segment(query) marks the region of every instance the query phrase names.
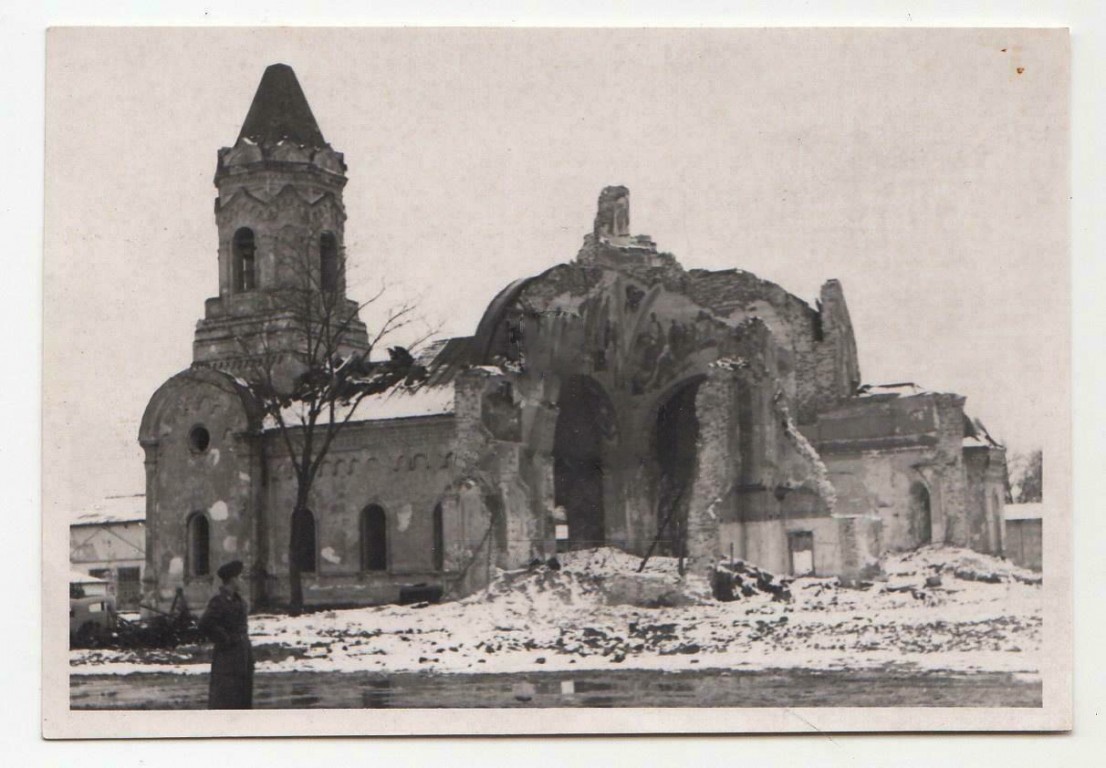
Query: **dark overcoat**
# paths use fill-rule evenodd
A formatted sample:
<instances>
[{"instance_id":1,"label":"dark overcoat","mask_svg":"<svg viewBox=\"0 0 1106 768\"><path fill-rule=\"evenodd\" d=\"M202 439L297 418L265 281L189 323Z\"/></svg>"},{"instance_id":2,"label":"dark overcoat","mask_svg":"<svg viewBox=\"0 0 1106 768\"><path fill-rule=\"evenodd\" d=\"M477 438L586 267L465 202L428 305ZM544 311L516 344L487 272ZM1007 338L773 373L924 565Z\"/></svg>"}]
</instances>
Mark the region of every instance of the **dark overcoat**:
<instances>
[{"instance_id":1,"label":"dark overcoat","mask_svg":"<svg viewBox=\"0 0 1106 768\"><path fill-rule=\"evenodd\" d=\"M248 635L246 603L238 593L224 588L210 600L200 622L200 629L214 644L209 692L209 709L252 709L254 658Z\"/></svg>"}]
</instances>

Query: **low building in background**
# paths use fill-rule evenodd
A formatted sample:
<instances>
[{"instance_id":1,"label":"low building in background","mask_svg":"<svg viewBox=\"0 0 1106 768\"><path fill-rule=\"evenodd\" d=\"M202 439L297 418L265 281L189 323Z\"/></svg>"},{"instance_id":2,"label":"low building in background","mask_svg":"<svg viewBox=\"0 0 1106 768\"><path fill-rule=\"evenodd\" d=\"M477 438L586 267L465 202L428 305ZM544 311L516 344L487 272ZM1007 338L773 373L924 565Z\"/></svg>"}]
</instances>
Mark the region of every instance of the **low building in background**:
<instances>
[{"instance_id":1,"label":"low building in background","mask_svg":"<svg viewBox=\"0 0 1106 768\"><path fill-rule=\"evenodd\" d=\"M73 571L108 581L114 587L117 609L130 611L138 609L141 596L141 582L145 565L145 494L110 496L89 508L77 511L70 522L70 561Z\"/></svg>"},{"instance_id":2,"label":"low building in background","mask_svg":"<svg viewBox=\"0 0 1106 768\"><path fill-rule=\"evenodd\" d=\"M1005 507L1006 533L1005 555L1015 564L1037 571L1042 571L1042 546L1043 520L1045 504L1041 502L1032 503L1012 504Z\"/></svg>"}]
</instances>

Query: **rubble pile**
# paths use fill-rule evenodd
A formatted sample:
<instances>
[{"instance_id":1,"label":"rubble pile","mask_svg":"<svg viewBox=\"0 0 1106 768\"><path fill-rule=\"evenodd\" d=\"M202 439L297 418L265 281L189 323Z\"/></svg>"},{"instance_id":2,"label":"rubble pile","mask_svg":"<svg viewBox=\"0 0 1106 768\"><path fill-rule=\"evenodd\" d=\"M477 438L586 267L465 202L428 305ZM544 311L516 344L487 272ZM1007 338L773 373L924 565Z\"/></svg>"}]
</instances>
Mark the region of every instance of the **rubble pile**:
<instances>
[{"instance_id":1,"label":"rubble pile","mask_svg":"<svg viewBox=\"0 0 1106 768\"><path fill-rule=\"evenodd\" d=\"M641 558L609 546L563 553L547 562L534 561L527 569L499 572L486 589L462 600L461 604L492 603L510 607L519 615L532 613L536 609L547 610L549 603L580 608L599 605L656 608L696 605L711 601L710 590L703 579L693 576L680 576L676 557L651 557L642 568Z\"/></svg>"},{"instance_id":2,"label":"rubble pile","mask_svg":"<svg viewBox=\"0 0 1106 768\"><path fill-rule=\"evenodd\" d=\"M712 571L711 578L712 595L716 600L727 602L767 595L773 600L785 602L791 601L790 580L780 578L769 572L740 560L718 562Z\"/></svg>"},{"instance_id":3,"label":"rubble pile","mask_svg":"<svg viewBox=\"0 0 1106 768\"><path fill-rule=\"evenodd\" d=\"M1042 574L1019 567L1004 559L983 554L964 548L930 545L916 550L889 555L885 558L884 571L890 580L899 582L920 579L935 582L940 580L933 577L954 577L959 580L998 584L1019 583L1029 585L1042 585Z\"/></svg>"}]
</instances>

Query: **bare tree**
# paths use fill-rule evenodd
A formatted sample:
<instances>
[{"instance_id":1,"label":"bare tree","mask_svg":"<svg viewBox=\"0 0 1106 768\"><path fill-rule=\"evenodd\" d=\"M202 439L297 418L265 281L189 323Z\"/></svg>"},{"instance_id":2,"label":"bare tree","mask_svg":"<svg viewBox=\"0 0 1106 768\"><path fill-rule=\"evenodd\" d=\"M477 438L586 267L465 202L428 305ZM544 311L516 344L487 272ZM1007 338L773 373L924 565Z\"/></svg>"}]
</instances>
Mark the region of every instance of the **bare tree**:
<instances>
[{"instance_id":1,"label":"bare tree","mask_svg":"<svg viewBox=\"0 0 1106 768\"><path fill-rule=\"evenodd\" d=\"M1018 503L1042 502L1043 493L1043 455L1041 449L1035 449L1028 454L1024 470L1019 483L1019 490Z\"/></svg>"},{"instance_id":2,"label":"bare tree","mask_svg":"<svg viewBox=\"0 0 1106 768\"><path fill-rule=\"evenodd\" d=\"M298 248L278 259L278 285L267 292L273 310L265 327L252 337L239 339L249 358L248 383L264 409L266 428L277 431L283 456L292 463L296 489L289 539L290 612L298 615L303 609L303 583L304 545L314 539L300 522L309 516L309 500L320 469L337 436L351 422L365 398L400 387L415 387L425 376L425 370L417 364L411 352L431 335L429 331L407 346L388 347L388 360L373 361L372 353L417 319L412 304L406 303L387 310L375 333L367 333L359 318L360 311L383 300L385 286L362 304L346 299L343 288L345 254L340 252L316 261L307 248Z\"/></svg>"}]
</instances>

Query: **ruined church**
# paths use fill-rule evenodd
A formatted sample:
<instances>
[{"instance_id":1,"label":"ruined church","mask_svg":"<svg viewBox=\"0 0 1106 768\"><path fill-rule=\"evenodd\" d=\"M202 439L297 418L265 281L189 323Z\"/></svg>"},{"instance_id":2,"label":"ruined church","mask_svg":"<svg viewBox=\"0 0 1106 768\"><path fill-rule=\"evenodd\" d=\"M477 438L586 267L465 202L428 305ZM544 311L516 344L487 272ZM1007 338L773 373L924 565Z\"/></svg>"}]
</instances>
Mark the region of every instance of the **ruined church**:
<instances>
[{"instance_id":1,"label":"ruined church","mask_svg":"<svg viewBox=\"0 0 1106 768\"><path fill-rule=\"evenodd\" d=\"M369 335L346 291L343 254L345 161L326 141L289 66L267 68L234 146L218 151L215 176L219 295L207 300L195 332L192 364L153 393L138 434L145 453L147 542L144 590L148 604L165 606L180 593L196 608L209 598L217 566L231 558L245 561L253 603L279 605L288 602L290 558L297 558L307 606L385 604L415 587L440 587L448 598L477 590L496 568L518 568L568 549L607 547L681 557L686 572L704 574L718 559L739 558L778 573L864 578L883 552L942 542L1002 554L1005 452L964 409L964 397L909 385L864 385L843 287L829 279L813 305L746 271L688 270L645 235L632 235L629 191L616 185L600 191L595 219L575 256L541 274L512 281L491 301L472 336L436 342L421 353L429 377L416 388L401 388L367 399L332 444L306 509L293 514L296 482L284 443L264 414L248 379L251 340L264 337L274 349L299 343L280 299L282 253L306 253L326 289L337 294L354 315L345 343L350 352L367 347ZM293 525L301 531L302 547L289 551Z\"/></svg>"}]
</instances>

